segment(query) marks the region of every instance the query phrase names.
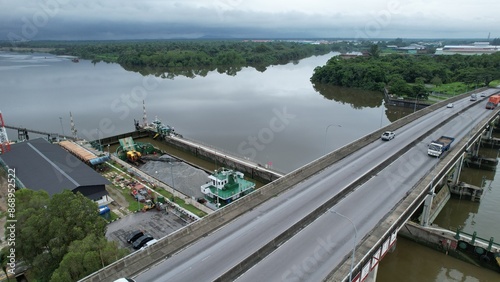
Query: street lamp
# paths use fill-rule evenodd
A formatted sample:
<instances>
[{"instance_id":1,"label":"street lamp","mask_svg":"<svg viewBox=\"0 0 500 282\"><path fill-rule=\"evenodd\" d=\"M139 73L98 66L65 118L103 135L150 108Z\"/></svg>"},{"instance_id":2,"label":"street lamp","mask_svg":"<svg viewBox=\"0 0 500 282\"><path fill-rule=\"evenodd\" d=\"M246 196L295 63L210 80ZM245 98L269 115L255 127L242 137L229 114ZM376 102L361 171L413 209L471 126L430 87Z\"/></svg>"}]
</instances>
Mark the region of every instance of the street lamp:
<instances>
[{"instance_id":1,"label":"street lamp","mask_svg":"<svg viewBox=\"0 0 500 282\"><path fill-rule=\"evenodd\" d=\"M326 153L328 151L327 148L327 135L328 129L332 126L342 127L341 125L337 124L329 124L325 129L325 149Z\"/></svg>"},{"instance_id":2,"label":"street lamp","mask_svg":"<svg viewBox=\"0 0 500 282\"><path fill-rule=\"evenodd\" d=\"M170 166L172 181L172 189L175 190L174 180L173 169L173 164L174 163L170 162Z\"/></svg>"},{"instance_id":3,"label":"street lamp","mask_svg":"<svg viewBox=\"0 0 500 282\"><path fill-rule=\"evenodd\" d=\"M96 143L97 149L97 150L102 151L101 142L100 137L99 130L100 129L96 128L97 144Z\"/></svg>"},{"instance_id":4,"label":"street lamp","mask_svg":"<svg viewBox=\"0 0 500 282\"><path fill-rule=\"evenodd\" d=\"M418 96L419 96L417 93L416 98L414 105L414 113L416 111L416 107L418 100Z\"/></svg>"},{"instance_id":5,"label":"street lamp","mask_svg":"<svg viewBox=\"0 0 500 282\"><path fill-rule=\"evenodd\" d=\"M329 211L338 215L348 220L352 225L355 232L353 242L353 247L351 259L351 264L350 268L349 281L352 282L352 278L353 270L355 259L355 253L357 237L357 229L353 221L348 217L334 210L329 210Z\"/></svg>"},{"instance_id":6,"label":"street lamp","mask_svg":"<svg viewBox=\"0 0 500 282\"><path fill-rule=\"evenodd\" d=\"M64 135L64 130L62 121L62 117L59 117L62 131L62 134L64 137L65 133Z\"/></svg>"},{"instance_id":7,"label":"street lamp","mask_svg":"<svg viewBox=\"0 0 500 282\"><path fill-rule=\"evenodd\" d=\"M219 201L219 197L218 178L216 177L215 187L217 192L216 203L216 208L218 209L220 205ZM217 174L217 170L214 171L214 176L218 175Z\"/></svg>"}]
</instances>

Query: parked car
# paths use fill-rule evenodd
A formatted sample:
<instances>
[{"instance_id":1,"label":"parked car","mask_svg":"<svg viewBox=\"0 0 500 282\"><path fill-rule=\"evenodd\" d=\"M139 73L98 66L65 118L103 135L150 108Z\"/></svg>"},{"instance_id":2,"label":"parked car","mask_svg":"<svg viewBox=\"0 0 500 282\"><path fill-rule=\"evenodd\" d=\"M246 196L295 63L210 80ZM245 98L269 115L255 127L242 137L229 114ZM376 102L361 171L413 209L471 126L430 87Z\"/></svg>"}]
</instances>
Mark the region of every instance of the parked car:
<instances>
[{"instance_id":1,"label":"parked car","mask_svg":"<svg viewBox=\"0 0 500 282\"><path fill-rule=\"evenodd\" d=\"M127 238L127 242L132 244L135 241L142 236L144 236L144 233L140 230L136 230L132 232L131 232Z\"/></svg>"},{"instance_id":2,"label":"parked car","mask_svg":"<svg viewBox=\"0 0 500 282\"><path fill-rule=\"evenodd\" d=\"M156 239L152 239L154 240L151 240L145 243L141 248L141 250L143 250L149 247L154 244L159 240Z\"/></svg>"},{"instance_id":3,"label":"parked car","mask_svg":"<svg viewBox=\"0 0 500 282\"><path fill-rule=\"evenodd\" d=\"M447 103L447 108L453 108L454 106L454 104L453 103L449 103L448 105Z\"/></svg>"},{"instance_id":4,"label":"parked car","mask_svg":"<svg viewBox=\"0 0 500 282\"><path fill-rule=\"evenodd\" d=\"M133 248L137 250L144 246L147 242L153 240L154 238L150 235L143 235L143 236L137 239L133 244Z\"/></svg>"},{"instance_id":5,"label":"parked car","mask_svg":"<svg viewBox=\"0 0 500 282\"><path fill-rule=\"evenodd\" d=\"M381 137L382 140L387 141L391 140L395 138L395 133L391 131L387 131L383 133Z\"/></svg>"}]
</instances>

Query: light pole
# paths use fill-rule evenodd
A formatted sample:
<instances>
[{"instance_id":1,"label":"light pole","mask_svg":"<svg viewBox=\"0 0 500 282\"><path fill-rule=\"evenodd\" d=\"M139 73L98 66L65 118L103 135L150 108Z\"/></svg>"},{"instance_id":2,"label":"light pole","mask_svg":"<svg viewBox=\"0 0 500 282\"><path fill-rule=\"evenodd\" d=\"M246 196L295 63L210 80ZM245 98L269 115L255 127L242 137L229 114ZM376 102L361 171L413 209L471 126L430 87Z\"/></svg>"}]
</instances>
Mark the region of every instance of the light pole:
<instances>
[{"instance_id":1,"label":"light pole","mask_svg":"<svg viewBox=\"0 0 500 282\"><path fill-rule=\"evenodd\" d=\"M418 100L418 96L419 96L417 93L416 98L414 105L414 113L416 111L416 107Z\"/></svg>"},{"instance_id":2,"label":"light pole","mask_svg":"<svg viewBox=\"0 0 500 282\"><path fill-rule=\"evenodd\" d=\"M355 232L353 242L353 247L351 259L351 264L350 268L349 281L352 282L352 278L353 270L355 259L355 253L357 237L357 229L353 221L348 217L334 210L329 210L329 211L338 215L348 220L352 225Z\"/></svg>"},{"instance_id":3,"label":"light pole","mask_svg":"<svg viewBox=\"0 0 500 282\"><path fill-rule=\"evenodd\" d=\"M60 123L62 131L62 134L64 137L65 133L64 135L64 130L62 121L62 117L59 117L60 121Z\"/></svg>"},{"instance_id":4,"label":"light pole","mask_svg":"<svg viewBox=\"0 0 500 282\"><path fill-rule=\"evenodd\" d=\"M472 142L472 138L474 127L474 125L471 126L473 127L469 130L468 139L466 144L466 148L467 150L469 146L469 142ZM458 115L464 117L469 118L472 124L473 120L474 121L473 117L467 114L463 113L459 113Z\"/></svg>"},{"instance_id":5,"label":"light pole","mask_svg":"<svg viewBox=\"0 0 500 282\"><path fill-rule=\"evenodd\" d=\"M172 189L175 190L174 180L173 169L173 164L174 163L170 162L170 166L172 181Z\"/></svg>"},{"instance_id":6,"label":"light pole","mask_svg":"<svg viewBox=\"0 0 500 282\"><path fill-rule=\"evenodd\" d=\"M219 188L217 187L218 185L218 180L216 180L216 184L215 187L217 192L216 205L217 210L219 207ZM215 175L217 175L217 171L215 169L214 174Z\"/></svg>"},{"instance_id":7,"label":"light pole","mask_svg":"<svg viewBox=\"0 0 500 282\"><path fill-rule=\"evenodd\" d=\"M332 126L342 127L341 125L337 124L329 124L325 129L325 152L329 151L327 149L327 135L328 129Z\"/></svg>"},{"instance_id":8,"label":"light pole","mask_svg":"<svg viewBox=\"0 0 500 282\"><path fill-rule=\"evenodd\" d=\"M102 152L103 152L103 150L101 142L101 136L100 131L97 127L96 130L96 132L98 140L98 150Z\"/></svg>"}]
</instances>

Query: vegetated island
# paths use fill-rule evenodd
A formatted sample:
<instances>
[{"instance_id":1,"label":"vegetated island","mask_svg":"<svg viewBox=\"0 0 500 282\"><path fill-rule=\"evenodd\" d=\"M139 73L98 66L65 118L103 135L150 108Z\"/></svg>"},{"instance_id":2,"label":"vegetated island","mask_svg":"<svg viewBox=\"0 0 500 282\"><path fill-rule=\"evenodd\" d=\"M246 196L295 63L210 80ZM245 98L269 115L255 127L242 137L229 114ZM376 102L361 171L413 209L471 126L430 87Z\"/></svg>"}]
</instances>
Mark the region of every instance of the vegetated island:
<instances>
[{"instance_id":1,"label":"vegetated island","mask_svg":"<svg viewBox=\"0 0 500 282\"><path fill-rule=\"evenodd\" d=\"M366 55L345 59L337 56L330 59L325 65L316 67L310 81L314 84L328 84L345 87L351 87L379 91L383 91L384 87L392 94L402 97L422 99L428 99L429 94L439 92L448 95L453 95L471 90L478 87L487 86L494 81L500 79L500 52L488 55L437 55L423 54L419 55L401 54L387 54L381 53L378 45L372 45Z\"/></svg>"},{"instance_id":2,"label":"vegetated island","mask_svg":"<svg viewBox=\"0 0 500 282\"><path fill-rule=\"evenodd\" d=\"M186 40L172 41L35 41L18 43L16 49L12 48L6 50L37 50L33 48L43 48L50 53L58 55L69 55L90 60L95 63L99 62L118 63L126 70L139 72L144 75L151 74L167 78L172 78L178 75L190 77L199 76L204 76L211 71L216 71L230 75L234 75L244 67L252 67L262 72L272 65L285 64L315 55L323 55L333 51L352 50L354 44L347 42L334 44L326 41L318 42L298 40L210 40ZM9 48L4 42L4 49Z\"/></svg>"}]
</instances>

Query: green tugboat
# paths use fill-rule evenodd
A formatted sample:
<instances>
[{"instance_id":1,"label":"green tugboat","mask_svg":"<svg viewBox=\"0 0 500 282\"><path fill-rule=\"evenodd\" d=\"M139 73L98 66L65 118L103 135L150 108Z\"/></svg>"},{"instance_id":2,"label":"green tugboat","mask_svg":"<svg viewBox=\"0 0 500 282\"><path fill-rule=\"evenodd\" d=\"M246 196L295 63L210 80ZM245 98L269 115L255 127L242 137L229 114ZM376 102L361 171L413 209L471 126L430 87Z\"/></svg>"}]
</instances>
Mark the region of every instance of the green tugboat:
<instances>
[{"instance_id":1,"label":"green tugboat","mask_svg":"<svg viewBox=\"0 0 500 282\"><path fill-rule=\"evenodd\" d=\"M245 180L242 172L235 171L224 168L217 170L213 174L209 176L210 181L201 186L201 191L210 202L214 204L217 208L224 206L241 197L251 192L255 189L255 183Z\"/></svg>"}]
</instances>

